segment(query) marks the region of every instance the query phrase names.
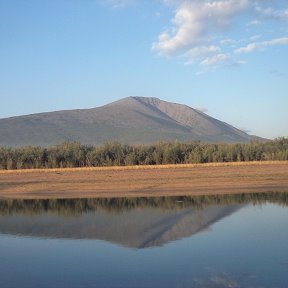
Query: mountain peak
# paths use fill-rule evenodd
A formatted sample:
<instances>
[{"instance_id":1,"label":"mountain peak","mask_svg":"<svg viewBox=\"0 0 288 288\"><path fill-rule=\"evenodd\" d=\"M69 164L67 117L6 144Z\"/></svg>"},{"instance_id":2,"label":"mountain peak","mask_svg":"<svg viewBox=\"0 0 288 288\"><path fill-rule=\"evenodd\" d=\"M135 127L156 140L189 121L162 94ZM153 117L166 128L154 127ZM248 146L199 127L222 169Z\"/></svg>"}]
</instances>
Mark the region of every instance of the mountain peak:
<instances>
[{"instance_id":1,"label":"mountain peak","mask_svg":"<svg viewBox=\"0 0 288 288\"><path fill-rule=\"evenodd\" d=\"M155 104L161 102L159 101L164 101L159 99L160 98L152 97L136 96L131 96L132 98L136 100L144 103Z\"/></svg>"},{"instance_id":2,"label":"mountain peak","mask_svg":"<svg viewBox=\"0 0 288 288\"><path fill-rule=\"evenodd\" d=\"M108 141L118 141L122 143L133 144L145 144L162 141L190 141L199 140L205 142L246 142L250 139L249 135L225 123L200 112L197 110L185 105L164 101L154 97L130 96L111 103L104 106L91 109L83 109L35 114L4 119L0 119L0 146L12 146L35 145L45 146L59 143L65 141L78 141L84 144L101 144Z\"/></svg>"}]
</instances>

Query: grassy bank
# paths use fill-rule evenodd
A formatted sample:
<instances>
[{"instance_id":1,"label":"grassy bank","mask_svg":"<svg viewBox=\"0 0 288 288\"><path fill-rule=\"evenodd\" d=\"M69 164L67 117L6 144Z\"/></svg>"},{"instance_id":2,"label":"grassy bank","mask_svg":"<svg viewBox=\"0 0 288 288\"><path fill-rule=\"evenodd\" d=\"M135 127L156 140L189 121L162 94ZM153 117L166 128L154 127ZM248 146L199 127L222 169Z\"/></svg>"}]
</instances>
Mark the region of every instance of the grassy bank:
<instances>
[{"instance_id":1,"label":"grassy bank","mask_svg":"<svg viewBox=\"0 0 288 288\"><path fill-rule=\"evenodd\" d=\"M0 174L31 173L40 172L44 173L65 172L69 172L100 171L111 171L134 170L141 170L170 169L189 168L212 167L233 167L250 166L281 165L288 166L288 161L248 161L246 162L221 162L205 163L183 164L173 164L151 165L140 165L118 166L91 167L85 167L63 168L48 168L28 169L6 170L0 170Z\"/></svg>"}]
</instances>

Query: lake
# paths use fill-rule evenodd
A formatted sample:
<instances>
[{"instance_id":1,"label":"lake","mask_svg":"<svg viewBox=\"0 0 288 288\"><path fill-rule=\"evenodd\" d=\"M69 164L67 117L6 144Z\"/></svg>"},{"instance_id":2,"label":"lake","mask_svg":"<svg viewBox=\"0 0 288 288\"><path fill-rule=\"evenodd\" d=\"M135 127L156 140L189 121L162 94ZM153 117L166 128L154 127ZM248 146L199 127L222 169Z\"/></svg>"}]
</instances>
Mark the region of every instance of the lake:
<instances>
[{"instance_id":1,"label":"lake","mask_svg":"<svg viewBox=\"0 0 288 288\"><path fill-rule=\"evenodd\" d=\"M232 288L251 287L288 287L288 193L263 193L218 196L176 197L51 200L0 200L0 287L6 288L85 287L128 287L172 287L200 287L227 287Z\"/></svg>"}]
</instances>

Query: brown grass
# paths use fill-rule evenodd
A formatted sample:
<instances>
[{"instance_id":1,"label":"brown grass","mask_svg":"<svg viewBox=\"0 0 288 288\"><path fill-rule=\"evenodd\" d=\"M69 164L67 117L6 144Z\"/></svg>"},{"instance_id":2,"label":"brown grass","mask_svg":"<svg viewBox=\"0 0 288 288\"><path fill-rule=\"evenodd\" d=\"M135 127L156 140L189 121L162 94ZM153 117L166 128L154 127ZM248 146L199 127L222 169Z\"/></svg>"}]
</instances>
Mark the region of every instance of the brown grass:
<instances>
[{"instance_id":1,"label":"brown grass","mask_svg":"<svg viewBox=\"0 0 288 288\"><path fill-rule=\"evenodd\" d=\"M0 198L15 198L28 199L100 197L121 197L154 196L191 195L266 192L272 191L279 192L288 192L288 161L276 161L274 162L246 162L172 165L150 166L106 167L82 168L54 169L44 169L0 171Z\"/></svg>"},{"instance_id":2,"label":"brown grass","mask_svg":"<svg viewBox=\"0 0 288 288\"><path fill-rule=\"evenodd\" d=\"M43 173L50 172L59 172L92 171L106 171L133 170L144 169L142 170L151 169L170 169L185 168L208 167L217 167L236 166L267 165L276 164L283 165L287 165L288 161L253 161L247 162L222 162L206 163L184 164L178 164L156 165L152 165L116 166L89 167L64 168L28 169L6 170L0 170L0 174L19 173L24 173L45 172Z\"/></svg>"}]
</instances>

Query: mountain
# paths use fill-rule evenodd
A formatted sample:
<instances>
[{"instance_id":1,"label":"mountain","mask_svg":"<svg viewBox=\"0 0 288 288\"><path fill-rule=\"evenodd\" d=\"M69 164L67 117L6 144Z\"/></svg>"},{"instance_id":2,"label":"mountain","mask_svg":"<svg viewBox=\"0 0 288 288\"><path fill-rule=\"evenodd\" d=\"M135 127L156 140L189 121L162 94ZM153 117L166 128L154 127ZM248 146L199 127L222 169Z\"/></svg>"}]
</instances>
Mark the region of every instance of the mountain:
<instances>
[{"instance_id":1,"label":"mountain","mask_svg":"<svg viewBox=\"0 0 288 288\"><path fill-rule=\"evenodd\" d=\"M239 210L242 206L234 205L229 205L225 206L217 205L212 205L204 209L186 208L182 210L165 210L156 207L152 208L138 208L118 213L114 211L110 213L99 210L99 211L83 213L79 215L58 215L54 213L44 212L38 215L27 215L19 213L8 215L0 215L0 234L59 239L85 239L102 240L121 245L134 248L144 248L158 246L162 246L168 243L185 237L189 237L207 229L215 223Z\"/></svg>"},{"instance_id":2,"label":"mountain","mask_svg":"<svg viewBox=\"0 0 288 288\"><path fill-rule=\"evenodd\" d=\"M44 146L59 143L65 141L78 141L84 144L100 144L109 141L117 141L127 144L146 144L161 141L190 141L199 140L205 142L215 143L223 142L227 143L246 142L250 140L251 136L228 124L211 117L197 110L185 105L163 101L157 98L143 97L128 97L104 106L90 109L84 109L60 111L43 113L0 119L0 146L10 146L37 145Z\"/></svg>"}]
</instances>

